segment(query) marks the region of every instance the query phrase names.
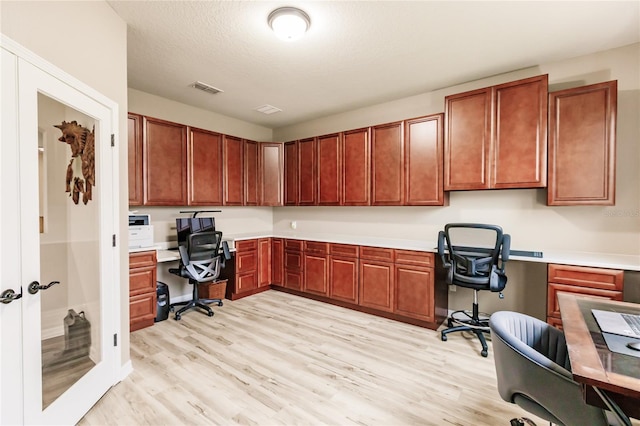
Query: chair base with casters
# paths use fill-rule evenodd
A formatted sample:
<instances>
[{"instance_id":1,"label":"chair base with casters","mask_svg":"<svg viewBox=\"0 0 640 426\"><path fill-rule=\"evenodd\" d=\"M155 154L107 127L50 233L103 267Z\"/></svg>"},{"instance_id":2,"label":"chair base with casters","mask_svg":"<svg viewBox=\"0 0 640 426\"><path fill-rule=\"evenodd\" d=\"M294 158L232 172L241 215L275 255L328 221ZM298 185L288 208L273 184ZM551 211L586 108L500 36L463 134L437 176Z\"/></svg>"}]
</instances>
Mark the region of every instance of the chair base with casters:
<instances>
[{"instance_id":1,"label":"chair base with casters","mask_svg":"<svg viewBox=\"0 0 640 426\"><path fill-rule=\"evenodd\" d=\"M481 356L488 357L488 349L485 334L489 334L489 318L481 318L479 313L478 300L478 292L482 290L500 293L498 297L503 298L502 291L506 287L507 278L504 272L505 263L508 261L510 248L510 236L503 233L502 228L496 225L469 223L454 223L445 225L445 230L438 233L438 253L442 261L442 265L447 274L446 279L447 284L472 289L474 293L474 299L471 313L463 310L454 312L447 320L448 328L441 331L441 340L446 341L449 333L467 331L476 335L482 345ZM482 245L477 247L464 244L465 240L470 239Z\"/></svg>"},{"instance_id":2,"label":"chair base with casters","mask_svg":"<svg viewBox=\"0 0 640 426\"><path fill-rule=\"evenodd\" d=\"M462 310L453 312L447 319L447 328L441 331L441 341L447 341L447 334L455 332L459 332L468 331L474 333L480 341L482 347L481 354L484 358L488 356L488 346L486 341L485 334L490 334L489 323L489 318L480 318L478 303L478 290L474 290L474 301L472 311L470 316L468 311ZM463 314L466 318L460 318Z\"/></svg>"},{"instance_id":3,"label":"chair base with casters","mask_svg":"<svg viewBox=\"0 0 640 426\"><path fill-rule=\"evenodd\" d=\"M220 299L203 299L199 298L198 293L198 283L191 283L193 286L192 295L192 299L188 301L178 302L170 304L170 311L174 312L176 306L183 306L175 313L174 318L176 320L180 320L183 313L190 309L199 308L207 313L208 317L212 317L214 314L213 310L207 305L216 303L218 307L223 306L223 301Z\"/></svg>"}]
</instances>

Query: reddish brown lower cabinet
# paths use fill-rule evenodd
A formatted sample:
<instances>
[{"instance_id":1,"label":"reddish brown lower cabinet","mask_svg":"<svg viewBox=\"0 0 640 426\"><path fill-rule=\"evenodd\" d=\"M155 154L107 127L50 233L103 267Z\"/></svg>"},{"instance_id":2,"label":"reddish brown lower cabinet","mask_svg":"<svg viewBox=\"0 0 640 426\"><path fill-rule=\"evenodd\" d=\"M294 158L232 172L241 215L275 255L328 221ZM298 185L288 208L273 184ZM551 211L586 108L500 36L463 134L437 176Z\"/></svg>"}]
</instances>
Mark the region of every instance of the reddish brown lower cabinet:
<instances>
[{"instance_id":1,"label":"reddish brown lower cabinet","mask_svg":"<svg viewBox=\"0 0 640 426\"><path fill-rule=\"evenodd\" d=\"M393 259L393 249L389 249L366 247L361 247L361 256L359 268L359 305L384 311L392 312L394 307L394 291L395 277ZM374 260L365 257L368 252L375 253L377 257L388 257L391 261L389 262Z\"/></svg>"},{"instance_id":2,"label":"reddish brown lower cabinet","mask_svg":"<svg viewBox=\"0 0 640 426\"><path fill-rule=\"evenodd\" d=\"M433 253L400 250L396 250L394 313L430 322L435 322L435 303L434 258Z\"/></svg>"},{"instance_id":3,"label":"reddish brown lower cabinet","mask_svg":"<svg viewBox=\"0 0 640 426\"><path fill-rule=\"evenodd\" d=\"M353 258L337 256L330 256L329 289L329 296L330 298L358 304L358 284L359 262L358 258Z\"/></svg>"},{"instance_id":4,"label":"reddish brown lower cabinet","mask_svg":"<svg viewBox=\"0 0 640 426\"><path fill-rule=\"evenodd\" d=\"M304 243L303 268L304 272L303 277L303 291L319 295L327 296L328 292L329 266L329 243L306 241Z\"/></svg>"},{"instance_id":5,"label":"reddish brown lower cabinet","mask_svg":"<svg viewBox=\"0 0 640 426\"><path fill-rule=\"evenodd\" d=\"M623 289L624 271L620 270L587 267L567 265L548 264L548 273L547 312L547 322L552 325L561 325L561 315L557 295L559 292L568 293L573 293L582 296L612 300L623 301Z\"/></svg>"},{"instance_id":6,"label":"reddish brown lower cabinet","mask_svg":"<svg viewBox=\"0 0 640 426\"><path fill-rule=\"evenodd\" d=\"M272 243L270 238L260 238L258 241L258 287L263 287L271 285L272 275Z\"/></svg>"},{"instance_id":7,"label":"reddish brown lower cabinet","mask_svg":"<svg viewBox=\"0 0 640 426\"><path fill-rule=\"evenodd\" d=\"M144 251L144 252L129 253L129 276L130 316L130 331L138 330L153 325L156 317L156 276L157 272L156 251Z\"/></svg>"},{"instance_id":8,"label":"reddish brown lower cabinet","mask_svg":"<svg viewBox=\"0 0 640 426\"><path fill-rule=\"evenodd\" d=\"M282 286L283 284L284 256L284 244L283 239L279 238L272 238L271 259L271 283L275 285Z\"/></svg>"},{"instance_id":9,"label":"reddish brown lower cabinet","mask_svg":"<svg viewBox=\"0 0 640 426\"><path fill-rule=\"evenodd\" d=\"M303 264L302 241L298 240L284 239L284 287L295 290L302 290L303 278Z\"/></svg>"}]
</instances>

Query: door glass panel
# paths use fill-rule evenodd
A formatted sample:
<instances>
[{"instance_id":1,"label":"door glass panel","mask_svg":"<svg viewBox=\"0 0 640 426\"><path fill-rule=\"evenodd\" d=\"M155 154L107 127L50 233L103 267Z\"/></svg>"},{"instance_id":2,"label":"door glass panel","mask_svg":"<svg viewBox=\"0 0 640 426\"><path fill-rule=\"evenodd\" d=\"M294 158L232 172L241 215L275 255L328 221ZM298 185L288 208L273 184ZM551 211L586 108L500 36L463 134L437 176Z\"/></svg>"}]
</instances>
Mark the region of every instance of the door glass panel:
<instances>
[{"instance_id":1,"label":"door glass panel","mask_svg":"<svg viewBox=\"0 0 640 426\"><path fill-rule=\"evenodd\" d=\"M99 363L102 351L100 346L101 326L99 224L99 200L100 182L96 181L94 153L99 152L98 141L92 134L96 123L94 119L43 94L38 94L38 123L41 142L37 154L39 158L39 179L40 253L40 285L46 286L53 282L60 282L41 292L42 407L45 409Z\"/></svg>"}]
</instances>

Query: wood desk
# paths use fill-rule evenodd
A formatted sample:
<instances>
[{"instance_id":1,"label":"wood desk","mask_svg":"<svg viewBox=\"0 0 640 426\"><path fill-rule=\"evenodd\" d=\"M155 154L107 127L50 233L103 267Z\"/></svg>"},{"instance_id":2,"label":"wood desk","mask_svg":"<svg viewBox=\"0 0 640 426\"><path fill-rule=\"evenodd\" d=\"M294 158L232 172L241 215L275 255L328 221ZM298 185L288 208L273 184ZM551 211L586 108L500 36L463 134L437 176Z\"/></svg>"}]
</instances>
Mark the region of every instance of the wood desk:
<instances>
[{"instance_id":1,"label":"wood desk","mask_svg":"<svg viewBox=\"0 0 640 426\"><path fill-rule=\"evenodd\" d=\"M558 293L558 297L565 336L567 343L574 381L582 384L584 397L587 403L594 405L603 406L603 400L596 394L603 390L604 397L613 400L628 417L640 418L640 358L609 351L598 325L591 313L591 309L599 309L603 310L614 309L619 312L640 314L640 305L631 303L610 301L586 297L577 296L567 293Z\"/></svg>"}]
</instances>

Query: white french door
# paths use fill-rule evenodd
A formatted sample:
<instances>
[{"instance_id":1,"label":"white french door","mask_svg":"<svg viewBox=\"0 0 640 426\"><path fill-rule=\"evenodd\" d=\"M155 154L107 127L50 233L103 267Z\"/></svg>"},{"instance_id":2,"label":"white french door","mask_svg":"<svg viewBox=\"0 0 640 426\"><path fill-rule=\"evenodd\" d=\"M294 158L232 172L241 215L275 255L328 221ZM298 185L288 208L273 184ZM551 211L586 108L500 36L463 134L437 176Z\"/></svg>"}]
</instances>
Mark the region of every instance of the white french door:
<instances>
[{"instance_id":1,"label":"white french door","mask_svg":"<svg viewBox=\"0 0 640 426\"><path fill-rule=\"evenodd\" d=\"M27 54L25 58L4 46L1 50L2 84L2 141L0 148L1 205L0 222L0 337L0 424L75 424L117 380L119 372L119 348L114 345L114 336L119 330L119 272L118 253L111 240L117 233L117 153L110 141L117 125L117 105L46 63Z\"/></svg>"}]
</instances>

